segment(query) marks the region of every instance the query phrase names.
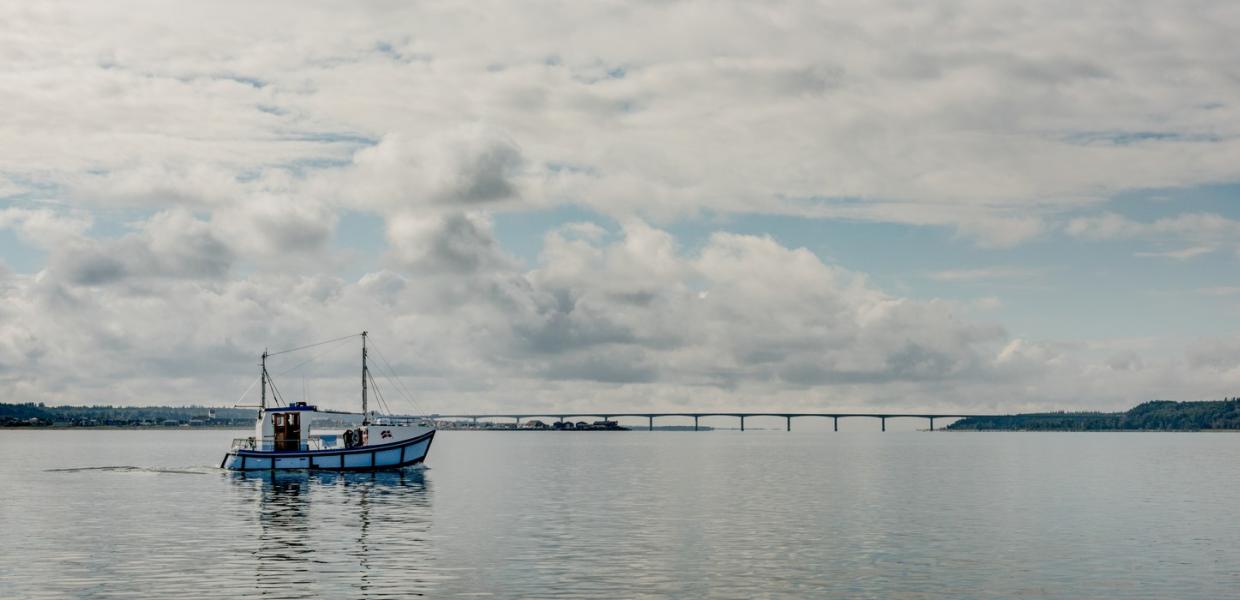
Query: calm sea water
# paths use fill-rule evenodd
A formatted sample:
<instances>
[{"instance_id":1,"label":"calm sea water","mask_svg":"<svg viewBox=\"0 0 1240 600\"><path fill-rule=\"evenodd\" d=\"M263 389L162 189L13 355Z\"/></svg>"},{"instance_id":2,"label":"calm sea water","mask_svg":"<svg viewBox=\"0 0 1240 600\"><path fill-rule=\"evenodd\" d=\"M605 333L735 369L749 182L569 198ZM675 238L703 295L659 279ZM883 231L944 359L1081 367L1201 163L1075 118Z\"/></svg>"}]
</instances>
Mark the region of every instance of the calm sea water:
<instances>
[{"instance_id":1,"label":"calm sea water","mask_svg":"<svg viewBox=\"0 0 1240 600\"><path fill-rule=\"evenodd\" d=\"M235 476L215 469L234 431L11 431L0 432L0 597L274 597L577 597L1118 598L1240 598L1240 434L835 433L777 432L440 432L426 468L374 475Z\"/></svg>"}]
</instances>

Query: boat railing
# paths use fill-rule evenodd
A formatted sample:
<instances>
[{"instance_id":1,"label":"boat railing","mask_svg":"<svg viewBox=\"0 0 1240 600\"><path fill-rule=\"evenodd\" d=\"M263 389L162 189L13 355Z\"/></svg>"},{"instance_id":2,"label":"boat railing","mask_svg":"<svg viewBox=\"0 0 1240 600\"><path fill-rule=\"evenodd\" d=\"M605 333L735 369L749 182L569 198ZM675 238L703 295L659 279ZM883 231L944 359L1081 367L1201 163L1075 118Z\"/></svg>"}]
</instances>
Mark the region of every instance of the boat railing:
<instances>
[{"instance_id":1,"label":"boat railing","mask_svg":"<svg viewBox=\"0 0 1240 600\"><path fill-rule=\"evenodd\" d=\"M299 450L306 451L338 449L343 447L342 441L338 435L331 434L315 435L311 434L300 443ZM244 438L236 438L232 441L231 450L271 451L275 446L275 438L271 436L264 436L260 438L253 436Z\"/></svg>"},{"instance_id":2,"label":"boat railing","mask_svg":"<svg viewBox=\"0 0 1240 600\"><path fill-rule=\"evenodd\" d=\"M310 434L305 444L307 450L326 450L344 448L340 436L333 434Z\"/></svg>"},{"instance_id":3,"label":"boat railing","mask_svg":"<svg viewBox=\"0 0 1240 600\"><path fill-rule=\"evenodd\" d=\"M251 436L247 438L236 438L232 441L231 450L257 450L256 437Z\"/></svg>"}]
</instances>

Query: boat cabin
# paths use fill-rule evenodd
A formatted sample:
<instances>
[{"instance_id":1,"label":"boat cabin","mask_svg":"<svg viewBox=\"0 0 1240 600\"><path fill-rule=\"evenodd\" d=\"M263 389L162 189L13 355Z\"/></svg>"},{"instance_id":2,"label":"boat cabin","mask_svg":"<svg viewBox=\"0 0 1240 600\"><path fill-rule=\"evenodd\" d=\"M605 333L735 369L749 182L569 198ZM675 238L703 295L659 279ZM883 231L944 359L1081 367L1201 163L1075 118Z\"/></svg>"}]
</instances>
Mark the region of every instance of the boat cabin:
<instances>
[{"instance_id":1,"label":"boat cabin","mask_svg":"<svg viewBox=\"0 0 1240 600\"><path fill-rule=\"evenodd\" d=\"M260 413L260 418L256 425L256 440L262 440L262 449L278 451L295 451L308 449L310 419L318 407L303 402L296 402L284 407L269 408Z\"/></svg>"}]
</instances>

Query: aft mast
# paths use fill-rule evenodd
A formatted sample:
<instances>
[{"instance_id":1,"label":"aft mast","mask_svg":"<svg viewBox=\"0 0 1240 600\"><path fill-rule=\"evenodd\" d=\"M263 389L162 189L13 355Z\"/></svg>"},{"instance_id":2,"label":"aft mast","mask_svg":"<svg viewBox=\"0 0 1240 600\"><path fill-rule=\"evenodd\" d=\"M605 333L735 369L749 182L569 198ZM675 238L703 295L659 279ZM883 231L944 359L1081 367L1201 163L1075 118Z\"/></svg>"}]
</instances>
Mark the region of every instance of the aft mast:
<instances>
[{"instance_id":1,"label":"aft mast","mask_svg":"<svg viewBox=\"0 0 1240 600\"><path fill-rule=\"evenodd\" d=\"M260 420L262 414L261 410L265 410L266 404L266 393L269 375L267 374L266 361L268 354L266 348L261 356L261 375L262 383L261 387Z\"/></svg>"},{"instance_id":2,"label":"aft mast","mask_svg":"<svg viewBox=\"0 0 1240 600\"><path fill-rule=\"evenodd\" d=\"M363 418L362 425L367 427L370 423L367 405L367 388L368 370L366 362L367 356L366 340L367 336L367 332L363 331L361 335L362 339L362 402Z\"/></svg>"}]
</instances>

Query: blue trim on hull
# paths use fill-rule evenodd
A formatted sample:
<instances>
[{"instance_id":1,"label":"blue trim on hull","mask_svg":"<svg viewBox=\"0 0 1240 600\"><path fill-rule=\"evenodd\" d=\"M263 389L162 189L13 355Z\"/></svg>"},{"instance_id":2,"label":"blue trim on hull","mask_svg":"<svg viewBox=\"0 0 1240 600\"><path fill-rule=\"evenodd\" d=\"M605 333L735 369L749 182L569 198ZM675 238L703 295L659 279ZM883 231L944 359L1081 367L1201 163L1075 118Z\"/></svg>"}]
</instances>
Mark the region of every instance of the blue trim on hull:
<instances>
[{"instance_id":1,"label":"blue trim on hull","mask_svg":"<svg viewBox=\"0 0 1240 600\"><path fill-rule=\"evenodd\" d=\"M328 471L367 471L397 469L417 464L424 461L429 452L436 429L425 434L408 440L380 445L338 450L266 452L262 451L242 450L226 453L219 467L234 471L317 470ZM401 451L401 460L395 464L379 465L375 463L376 453L398 449ZM411 460L404 460L405 450L409 447L426 441L426 448L419 457ZM345 466L345 457L365 455L370 453L370 465L362 466ZM277 459L296 459L298 458L309 459L306 467L276 467ZM340 467L316 466L316 459L328 458L340 456ZM246 459L261 459L269 462L269 466L249 468L245 467ZM229 459L234 456L242 458L242 468L226 468Z\"/></svg>"}]
</instances>

